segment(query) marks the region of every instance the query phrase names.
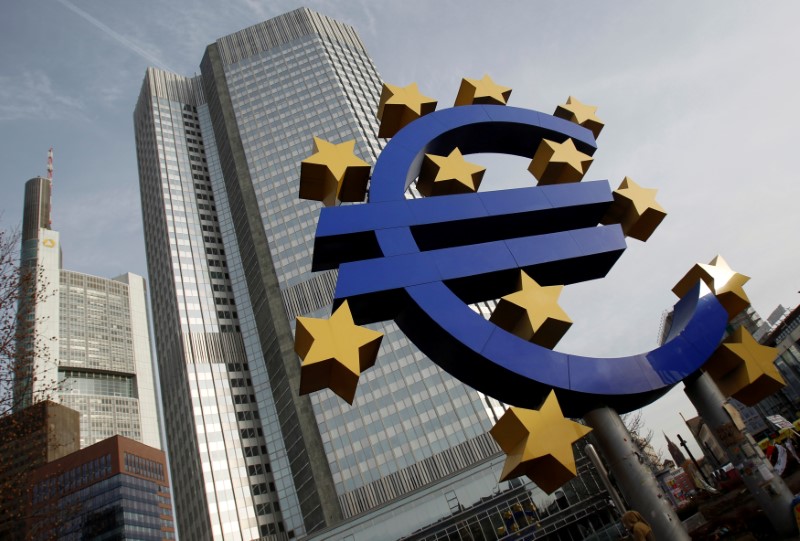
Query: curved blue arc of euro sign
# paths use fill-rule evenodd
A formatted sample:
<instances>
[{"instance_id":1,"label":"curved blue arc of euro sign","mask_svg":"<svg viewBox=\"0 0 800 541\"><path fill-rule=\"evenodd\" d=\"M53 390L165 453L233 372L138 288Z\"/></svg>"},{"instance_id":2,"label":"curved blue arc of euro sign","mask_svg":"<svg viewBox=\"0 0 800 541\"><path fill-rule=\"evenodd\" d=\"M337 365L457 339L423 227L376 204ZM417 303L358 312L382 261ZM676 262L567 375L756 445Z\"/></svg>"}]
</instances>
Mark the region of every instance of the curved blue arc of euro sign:
<instances>
[{"instance_id":1,"label":"curved blue arc of euro sign","mask_svg":"<svg viewBox=\"0 0 800 541\"><path fill-rule=\"evenodd\" d=\"M597 147L590 131L573 123L535 111L499 106L473 105L433 112L409 124L390 140L373 169L369 204L322 208L314 245L313 270L340 268L333 303L347 299L357 324L394 319L403 332L438 365L473 388L509 404L537 409L551 389L556 389L564 414L576 418L597 407L610 406L622 413L644 406L699 369L717 347L727 325L727 313L712 294L701 294L700 282L676 304L669 336L662 346L650 352L617 358L586 357L553 351L524 340L494 325L467 305L499 297L515 291L520 268L542 285L565 285L605 276L626 247L620 225L598 225L613 199L607 180L407 200L403 194L418 174L424 153L445 155L457 147L465 154L483 152L512 154L531 158L543 138L562 142L569 136L581 151L591 155Z\"/></svg>"}]
</instances>

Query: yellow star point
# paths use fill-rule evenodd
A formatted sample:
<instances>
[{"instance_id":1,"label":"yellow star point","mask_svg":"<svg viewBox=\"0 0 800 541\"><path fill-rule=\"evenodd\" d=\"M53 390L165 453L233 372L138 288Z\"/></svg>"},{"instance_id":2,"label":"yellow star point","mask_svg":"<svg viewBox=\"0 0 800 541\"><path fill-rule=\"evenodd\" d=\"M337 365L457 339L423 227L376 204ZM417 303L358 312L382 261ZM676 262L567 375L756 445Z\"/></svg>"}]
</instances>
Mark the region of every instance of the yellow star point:
<instances>
[{"instance_id":1,"label":"yellow star point","mask_svg":"<svg viewBox=\"0 0 800 541\"><path fill-rule=\"evenodd\" d=\"M785 381L775 366L774 361L777 356L777 349L759 344L745 328L739 326L719 347L703 367L715 381L723 394L734 398L748 406L753 406L768 396L779 390L785 385Z\"/></svg>"},{"instance_id":2,"label":"yellow star point","mask_svg":"<svg viewBox=\"0 0 800 541\"><path fill-rule=\"evenodd\" d=\"M358 202L363 201L365 195L370 173L370 165L354 154L355 140L351 140L336 144L314 136L314 153L301 162L300 187L299 198L320 201L327 206L332 206L338 201Z\"/></svg>"},{"instance_id":3,"label":"yellow star point","mask_svg":"<svg viewBox=\"0 0 800 541\"><path fill-rule=\"evenodd\" d=\"M721 256L717 255L709 264L696 264L676 285L672 290L677 296L682 297L696 284L698 280L702 280L710 288L727 312L730 320L750 305L749 299L744 291L743 286L750 278L733 270Z\"/></svg>"},{"instance_id":4,"label":"yellow star point","mask_svg":"<svg viewBox=\"0 0 800 541\"><path fill-rule=\"evenodd\" d=\"M332 315L329 319L298 317L295 338L295 350L302 359L301 369L300 394L306 394L328 388L352 405L360 373L374 365L383 335L382 333L355 324L347 300Z\"/></svg>"},{"instance_id":5,"label":"yellow star point","mask_svg":"<svg viewBox=\"0 0 800 541\"><path fill-rule=\"evenodd\" d=\"M594 158L576 149L573 139L569 138L563 143L559 143L545 139L541 141L532 160L528 169L538 180L538 185L543 185L579 182L584 176L592 162Z\"/></svg>"},{"instance_id":6,"label":"yellow star point","mask_svg":"<svg viewBox=\"0 0 800 541\"><path fill-rule=\"evenodd\" d=\"M564 286L541 286L524 272L520 270L520 278L517 291L501 298L490 318L491 321L500 327L524 339L550 349L554 347L572 325L572 321L557 302Z\"/></svg>"},{"instance_id":7,"label":"yellow star point","mask_svg":"<svg viewBox=\"0 0 800 541\"><path fill-rule=\"evenodd\" d=\"M666 216L666 212L656 201L657 189L644 188L628 177L625 177L617 190L613 192L614 201L602 220L603 224L619 223L622 227L623 233L627 236L643 241L647 240Z\"/></svg>"},{"instance_id":8,"label":"yellow star point","mask_svg":"<svg viewBox=\"0 0 800 541\"><path fill-rule=\"evenodd\" d=\"M415 82L403 87L384 83L377 113L377 118L381 121L378 136L387 138L393 136L402 128L414 120L435 110L438 101L423 95Z\"/></svg>"},{"instance_id":9,"label":"yellow star point","mask_svg":"<svg viewBox=\"0 0 800 541\"><path fill-rule=\"evenodd\" d=\"M479 165L466 161L459 149L455 148L448 156L441 156L430 154L425 154L417 183L417 189L422 195L429 196L445 195L463 193L472 193L478 190L486 169Z\"/></svg>"},{"instance_id":10,"label":"yellow star point","mask_svg":"<svg viewBox=\"0 0 800 541\"><path fill-rule=\"evenodd\" d=\"M558 105L553 115L565 119L583 126L591 131L596 139L605 125L596 115L597 107L582 103L574 97L570 96L565 104Z\"/></svg>"},{"instance_id":11,"label":"yellow star point","mask_svg":"<svg viewBox=\"0 0 800 541\"><path fill-rule=\"evenodd\" d=\"M552 390L539 411L513 407L509 408L489 432L507 456L500 479L505 480L526 475L547 493L551 493L563 484L576 476L576 468L572 444L590 432L591 428L564 418L555 394Z\"/></svg>"},{"instance_id":12,"label":"yellow star point","mask_svg":"<svg viewBox=\"0 0 800 541\"><path fill-rule=\"evenodd\" d=\"M486 74L482 79L475 79L463 78L454 104L456 106L477 104L494 105L506 105L512 91L511 88L502 86L497 84Z\"/></svg>"}]
</instances>

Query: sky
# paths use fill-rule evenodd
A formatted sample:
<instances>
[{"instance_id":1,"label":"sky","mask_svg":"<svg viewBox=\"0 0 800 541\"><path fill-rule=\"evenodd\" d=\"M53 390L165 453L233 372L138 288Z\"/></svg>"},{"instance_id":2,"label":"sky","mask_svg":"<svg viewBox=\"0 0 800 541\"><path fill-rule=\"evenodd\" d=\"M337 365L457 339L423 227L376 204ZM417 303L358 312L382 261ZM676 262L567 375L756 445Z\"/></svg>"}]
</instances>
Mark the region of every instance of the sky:
<instances>
[{"instance_id":1,"label":"sky","mask_svg":"<svg viewBox=\"0 0 800 541\"><path fill-rule=\"evenodd\" d=\"M197 74L205 46L222 36L303 5L356 27L385 82L400 85L417 82L424 93L439 100L439 109L451 106L462 77L479 78L486 74L513 90L509 104L550 113L570 95L598 107L597 114L606 124L586 180L608 179L614 189L626 175L645 187L655 188L668 216L646 244L631 239L627 250L606 278L565 288L560 302L575 323L556 350L610 358L654 349L662 316L676 301L671 289L692 266L721 254L734 269L752 278L745 288L756 310L766 318L778 304L793 308L798 302L800 256L791 239L797 229L800 192L795 172L794 130L800 125L797 22L800 18L800 3L786 0L764 4L744 1L700 2L689 0L627 2L557 1L314 1L196 0L4 0L0 28L0 228L15 228L21 221L24 181L46 173L47 148L55 148L53 228L61 232L65 268L107 277L130 271L147 276L131 116L147 65L153 65L185 75ZM643 412L658 451L666 448L661 432L690 436L679 414L696 415L679 386ZM486 157L488 188L532 185L524 159Z\"/></svg>"}]
</instances>

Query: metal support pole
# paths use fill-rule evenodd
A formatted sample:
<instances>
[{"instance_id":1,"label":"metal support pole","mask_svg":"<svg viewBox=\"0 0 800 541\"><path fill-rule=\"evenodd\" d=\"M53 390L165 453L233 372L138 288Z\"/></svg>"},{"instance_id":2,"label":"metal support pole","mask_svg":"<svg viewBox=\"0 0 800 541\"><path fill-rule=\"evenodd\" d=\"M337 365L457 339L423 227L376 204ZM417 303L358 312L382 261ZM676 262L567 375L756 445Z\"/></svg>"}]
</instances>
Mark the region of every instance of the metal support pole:
<instances>
[{"instance_id":1,"label":"metal support pole","mask_svg":"<svg viewBox=\"0 0 800 541\"><path fill-rule=\"evenodd\" d=\"M693 455L686 442L680 434L677 434L678 439L680 444L684 449L687 453L694 464L698 472L702 477L706 484L710 485L712 484L706 475L701 468L697 460Z\"/></svg>"},{"instance_id":2,"label":"metal support pole","mask_svg":"<svg viewBox=\"0 0 800 541\"><path fill-rule=\"evenodd\" d=\"M775 475L772 466L749 434L735 426L731 417L724 407L726 401L719 389L707 373L685 379L685 392L705 422L715 435L750 492L778 534L785 537L796 536L797 528L791 508L792 494L780 476Z\"/></svg>"},{"instance_id":3,"label":"metal support pole","mask_svg":"<svg viewBox=\"0 0 800 541\"><path fill-rule=\"evenodd\" d=\"M627 506L624 501L610 481L608 474L593 445L591 444L587 444L584 449L586 454L591 461L610 497L614 503L620 517L622 516L627 509Z\"/></svg>"},{"instance_id":4,"label":"metal support pole","mask_svg":"<svg viewBox=\"0 0 800 541\"><path fill-rule=\"evenodd\" d=\"M630 506L641 514L649 523L657 540L689 541L690 538L650 470L640 459L639 449L633 441L627 429L616 411L608 407L603 407L591 411L584 416L586 423L593 428L593 432L603 456L608 464L616 482Z\"/></svg>"}]
</instances>

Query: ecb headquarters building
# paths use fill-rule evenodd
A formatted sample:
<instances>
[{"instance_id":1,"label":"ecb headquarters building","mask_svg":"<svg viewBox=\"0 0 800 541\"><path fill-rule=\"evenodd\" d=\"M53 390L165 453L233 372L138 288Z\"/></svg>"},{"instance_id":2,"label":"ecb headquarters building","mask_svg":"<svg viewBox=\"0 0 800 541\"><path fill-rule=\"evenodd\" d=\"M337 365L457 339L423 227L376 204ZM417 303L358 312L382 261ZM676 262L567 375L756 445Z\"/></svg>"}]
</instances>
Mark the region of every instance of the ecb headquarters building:
<instances>
[{"instance_id":1,"label":"ecb headquarters building","mask_svg":"<svg viewBox=\"0 0 800 541\"><path fill-rule=\"evenodd\" d=\"M31 310L36 344L30 355L24 355L18 379L15 383L15 409L46 399L54 400L80 413L80 447L84 448L112 436L120 435L160 449L161 445L146 299L146 285L143 277L130 273L109 279L63 269L60 236L51 226L51 179L36 177L26 182L23 214L21 266L38 268L36 279L43 290L32 303L29 296L21 300L20 310ZM17 347L24 351L28 344L22 341ZM28 335L28 328L19 331Z\"/></svg>"},{"instance_id":2,"label":"ecb headquarters building","mask_svg":"<svg viewBox=\"0 0 800 541\"><path fill-rule=\"evenodd\" d=\"M517 490L530 494L521 483L497 483L503 459L488 433L502 406L448 376L417 350L391 322L377 327L385 333L376 366L362 375L353 407L328 391L298 396L300 362L292 347L296 316L328 317L337 274L311 272L311 252L320 203L298 199L300 162L311 154L314 135L333 142L355 139L356 153L372 164L383 147L375 114L383 83L354 28L303 8L221 38L207 47L197 76L187 77L149 67L133 114L155 333L178 530L183 539L247 540L314 537L320 539L396 539L429 527L501 493ZM500 521L476 526L492 539L511 525ZM574 492L597 494L597 487Z\"/></svg>"}]
</instances>

